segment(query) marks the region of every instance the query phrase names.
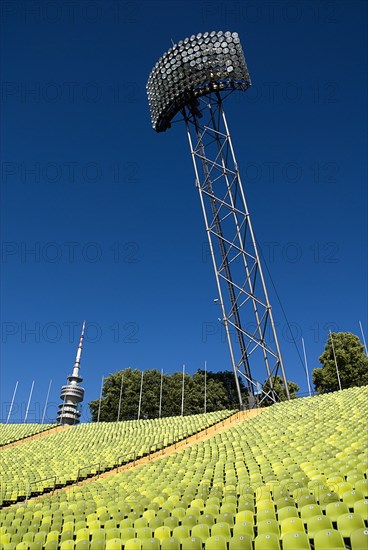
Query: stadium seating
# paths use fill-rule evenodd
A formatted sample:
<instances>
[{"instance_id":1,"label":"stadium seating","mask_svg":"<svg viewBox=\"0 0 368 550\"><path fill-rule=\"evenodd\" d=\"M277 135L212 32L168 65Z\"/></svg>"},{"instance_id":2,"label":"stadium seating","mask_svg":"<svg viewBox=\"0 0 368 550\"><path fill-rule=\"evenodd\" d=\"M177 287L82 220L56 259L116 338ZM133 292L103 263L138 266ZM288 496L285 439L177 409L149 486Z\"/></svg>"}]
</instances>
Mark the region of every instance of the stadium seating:
<instances>
[{"instance_id":1,"label":"stadium seating","mask_svg":"<svg viewBox=\"0 0 368 550\"><path fill-rule=\"evenodd\" d=\"M198 432L229 416L233 411L224 410L211 413L158 419L121 422L107 422L82 424L37 440L26 442L21 446L4 449L2 456L3 473L2 478L2 502L10 502L60 487L112 468L161 449Z\"/></svg>"},{"instance_id":2,"label":"stadium seating","mask_svg":"<svg viewBox=\"0 0 368 550\"><path fill-rule=\"evenodd\" d=\"M28 424L0 424L0 447L8 444L45 431L55 427L57 424Z\"/></svg>"},{"instance_id":3,"label":"stadium seating","mask_svg":"<svg viewBox=\"0 0 368 550\"><path fill-rule=\"evenodd\" d=\"M343 549L364 550L368 540L366 485L358 483L367 479L366 417L368 410L368 387L352 389L275 405L254 417L184 449L131 469L79 485L72 485L65 490L20 504L4 507L0 512L0 529L5 550L41 543L40 548L70 548L144 550L252 550Z\"/></svg>"}]
</instances>

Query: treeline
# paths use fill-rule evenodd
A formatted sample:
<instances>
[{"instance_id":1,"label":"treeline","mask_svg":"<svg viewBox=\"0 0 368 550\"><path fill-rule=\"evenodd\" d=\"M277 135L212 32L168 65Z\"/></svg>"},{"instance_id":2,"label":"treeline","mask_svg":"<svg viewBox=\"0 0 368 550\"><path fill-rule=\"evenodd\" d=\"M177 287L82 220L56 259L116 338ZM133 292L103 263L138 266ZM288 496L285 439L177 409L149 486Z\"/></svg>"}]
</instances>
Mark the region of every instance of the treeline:
<instances>
[{"instance_id":1,"label":"treeline","mask_svg":"<svg viewBox=\"0 0 368 550\"><path fill-rule=\"evenodd\" d=\"M137 419L139 407L139 401L142 372L137 369L127 369L111 374L104 380L101 403L99 399L89 402L92 421L105 421L117 421L119 412L119 420ZM208 370L206 388L206 411L211 412L224 409L238 408L238 398L235 386L234 373L227 371L214 373ZM157 418L159 414L160 401L161 373L156 369L144 370L140 411L140 418ZM205 394L205 374L204 370L198 370L194 375L184 374L184 415L204 413L205 408L204 398ZM181 372L176 372L170 375L164 374L162 380L162 391L161 416L171 416L180 415L182 410L182 394L183 376ZM243 381L239 379L244 401L247 393Z\"/></svg>"}]
</instances>

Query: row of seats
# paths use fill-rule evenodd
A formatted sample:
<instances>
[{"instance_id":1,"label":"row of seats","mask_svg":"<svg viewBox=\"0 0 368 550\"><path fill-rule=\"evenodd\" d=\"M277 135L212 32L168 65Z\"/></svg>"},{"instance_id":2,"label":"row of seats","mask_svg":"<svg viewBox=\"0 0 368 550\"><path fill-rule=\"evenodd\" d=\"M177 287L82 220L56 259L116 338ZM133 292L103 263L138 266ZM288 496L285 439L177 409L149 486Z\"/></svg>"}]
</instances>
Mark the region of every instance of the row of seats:
<instances>
[{"instance_id":1,"label":"row of seats","mask_svg":"<svg viewBox=\"0 0 368 550\"><path fill-rule=\"evenodd\" d=\"M71 483L130 461L165 447L200 431L229 416L233 411L224 410L205 414L165 418L152 420L144 420L82 424L38 440L26 442L21 446L5 449L2 455L3 472L1 477L2 487L2 502L13 502L33 494L40 494L45 491Z\"/></svg>"},{"instance_id":2,"label":"row of seats","mask_svg":"<svg viewBox=\"0 0 368 550\"><path fill-rule=\"evenodd\" d=\"M4 550L32 548L85 548L187 550L242 550L294 550L298 548L320 550L350 548L354 550L366 550L368 537L368 457L365 421L368 410L368 387L345 390L332 394L295 400L270 407L261 414L179 452L96 481L69 488L54 495L28 501L26 505L11 506L0 511L0 527L4 542Z\"/></svg>"},{"instance_id":3,"label":"row of seats","mask_svg":"<svg viewBox=\"0 0 368 550\"><path fill-rule=\"evenodd\" d=\"M29 424L0 424L0 446L3 446L13 442L18 441L25 438L50 429L56 426L56 424L37 424L31 423Z\"/></svg>"}]
</instances>

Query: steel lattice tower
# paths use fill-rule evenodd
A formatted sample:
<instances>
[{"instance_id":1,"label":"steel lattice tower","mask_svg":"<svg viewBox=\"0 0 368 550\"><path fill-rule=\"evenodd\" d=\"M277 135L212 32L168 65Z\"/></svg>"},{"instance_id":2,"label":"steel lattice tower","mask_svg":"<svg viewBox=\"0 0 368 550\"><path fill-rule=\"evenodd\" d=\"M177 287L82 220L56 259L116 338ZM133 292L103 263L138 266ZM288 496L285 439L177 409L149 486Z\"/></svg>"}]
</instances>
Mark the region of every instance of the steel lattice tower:
<instances>
[{"instance_id":1,"label":"steel lattice tower","mask_svg":"<svg viewBox=\"0 0 368 550\"><path fill-rule=\"evenodd\" d=\"M153 128L160 133L170 128L172 119L179 114L185 122L195 174L196 186L198 190L214 269L222 315L221 319L226 333L240 406L243 407L238 375L242 375L248 390L248 407L260 406L267 396L276 402L279 398L273 387L274 376L281 376L288 399L289 396L285 372L257 246L229 131L223 107L223 98L235 90L246 91L251 84L244 56L237 33L214 32L194 35L176 44L158 60L149 77L147 89ZM268 387L261 389L261 383L268 378Z\"/></svg>"}]
</instances>

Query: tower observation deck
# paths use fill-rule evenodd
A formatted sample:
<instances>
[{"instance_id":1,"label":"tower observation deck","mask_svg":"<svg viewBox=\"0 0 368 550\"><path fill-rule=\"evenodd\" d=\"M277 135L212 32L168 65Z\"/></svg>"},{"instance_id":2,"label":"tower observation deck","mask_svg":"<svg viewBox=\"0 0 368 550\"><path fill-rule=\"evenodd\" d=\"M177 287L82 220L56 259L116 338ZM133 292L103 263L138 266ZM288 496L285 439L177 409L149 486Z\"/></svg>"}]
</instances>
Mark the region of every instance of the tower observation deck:
<instances>
[{"instance_id":1,"label":"tower observation deck","mask_svg":"<svg viewBox=\"0 0 368 550\"><path fill-rule=\"evenodd\" d=\"M234 91L247 91L251 83L240 40L236 32L211 31L194 35L175 44L160 57L150 74L146 85L151 115L152 128L157 132L164 132L169 129L174 118L185 123L195 175L195 185L198 191L217 287L216 303L221 307L221 321L226 335L239 401L240 408L261 406L265 399L277 402L280 398L274 388L275 377L281 377L287 397L289 393L281 354L257 245L222 101ZM247 403L243 402L239 381L239 377L243 378L247 391Z\"/></svg>"},{"instance_id":2,"label":"tower observation deck","mask_svg":"<svg viewBox=\"0 0 368 550\"><path fill-rule=\"evenodd\" d=\"M83 401L84 395L84 388L79 385L84 379L79 375L81 357L83 346L83 341L86 321L84 321L78 347L72 374L67 377L68 383L67 385L62 386L60 396L63 401L59 406L59 410L57 416L57 422L60 424L74 425L79 423L81 414L78 408L79 404Z\"/></svg>"}]
</instances>

